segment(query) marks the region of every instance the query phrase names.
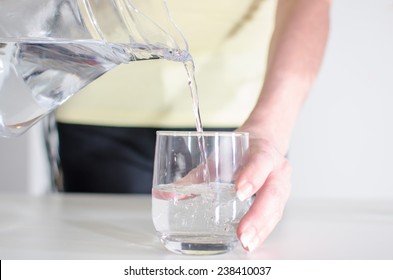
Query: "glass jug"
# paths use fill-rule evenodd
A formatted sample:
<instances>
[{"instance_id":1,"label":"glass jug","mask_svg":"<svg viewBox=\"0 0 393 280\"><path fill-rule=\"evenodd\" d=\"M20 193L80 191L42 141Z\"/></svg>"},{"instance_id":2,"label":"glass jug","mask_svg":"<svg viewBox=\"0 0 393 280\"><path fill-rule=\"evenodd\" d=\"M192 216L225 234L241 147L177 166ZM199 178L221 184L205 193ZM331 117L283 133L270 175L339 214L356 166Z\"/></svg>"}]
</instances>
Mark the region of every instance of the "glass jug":
<instances>
[{"instance_id":1,"label":"glass jug","mask_svg":"<svg viewBox=\"0 0 393 280\"><path fill-rule=\"evenodd\" d=\"M140 60L164 58L170 60L186 62L190 59L187 44L181 33L171 19L165 0L33 0L2 0L0 12L0 136L16 136L21 134L43 117L66 101L70 97L89 83L119 64Z\"/></svg>"}]
</instances>

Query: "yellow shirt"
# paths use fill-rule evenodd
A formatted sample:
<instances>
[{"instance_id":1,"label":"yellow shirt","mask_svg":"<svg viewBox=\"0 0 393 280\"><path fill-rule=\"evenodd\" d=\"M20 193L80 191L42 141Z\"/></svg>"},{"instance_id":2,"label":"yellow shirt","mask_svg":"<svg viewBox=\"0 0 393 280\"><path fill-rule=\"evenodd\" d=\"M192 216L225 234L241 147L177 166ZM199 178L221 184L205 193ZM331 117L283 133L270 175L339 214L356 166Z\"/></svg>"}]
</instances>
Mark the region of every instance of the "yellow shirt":
<instances>
[{"instance_id":1,"label":"yellow shirt","mask_svg":"<svg viewBox=\"0 0 393 280\"><path fill-rule=\"evenodd\" d=\"M244 22L233 36L227 36L233 28L244 16L254 0L229 1L225 0L199 1L167 0L173 18L187 40L196 68L196 76L202 121L205 127L236 127L242 124L254 106L262 85L269 43L274 24L276 0L263 0L259 7ZM195 127L195 120L186 72L182 63L163 60L148 60L118 66L90 84L60 107L56 113L58 121L68 123L119 126L150 127Z\"/></svg>"}]
</instances>

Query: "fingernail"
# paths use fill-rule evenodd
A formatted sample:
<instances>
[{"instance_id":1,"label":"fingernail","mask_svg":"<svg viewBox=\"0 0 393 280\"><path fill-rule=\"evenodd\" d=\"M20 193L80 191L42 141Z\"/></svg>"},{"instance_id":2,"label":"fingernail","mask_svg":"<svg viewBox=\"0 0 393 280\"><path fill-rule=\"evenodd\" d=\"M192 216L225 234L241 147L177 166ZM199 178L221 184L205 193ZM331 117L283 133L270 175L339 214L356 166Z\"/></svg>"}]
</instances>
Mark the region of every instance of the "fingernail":
<instances>
[{"instance_id":1,"label":"fingernail","mask_svg":"<svg viewBox=\"0 0 393 280\"><path fill-rule=\"evenodd\" d=\"M241 242L243 247L247 250L250 251L254 249L255 249L254 240L255 238L257 233L255 228L253 227L251 227L249 228L241 234L240 239Z\"/></svg>"},{"instance_id":2,"label":"fingernail","mask_svg":"<svg viewBox=\"0 0 393 280\"><path fill-rule=\"evenodd\" d=\"M242 201L246 200L247 198L251 197L253 190L253 186L251 184L247 183L242 186L242 187L238 189L236 194L239 200Z\"/></svg>"},{"instance_id":3,"label":"fingernail","mask_svg":"<svg viewBox=\"0 0 393 280\"><path fill-rule=\"evenodd\" d=\"M259 240L258 236L254 236L254 237L248 245L247 248L249 252L251 252L255 250L259 245Z\"/></svg>"}]
</instances>

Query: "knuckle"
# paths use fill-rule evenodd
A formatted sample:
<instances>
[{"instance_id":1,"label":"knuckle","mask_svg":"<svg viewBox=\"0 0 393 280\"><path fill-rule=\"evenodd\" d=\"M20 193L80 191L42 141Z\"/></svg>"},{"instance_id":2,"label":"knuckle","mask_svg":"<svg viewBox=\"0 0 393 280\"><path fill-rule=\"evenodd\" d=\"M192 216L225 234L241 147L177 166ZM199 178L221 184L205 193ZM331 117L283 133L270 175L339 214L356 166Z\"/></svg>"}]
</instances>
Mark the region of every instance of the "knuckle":
<instances>
[{"instance_id":1,"label":"knuckle","mask_svg":"<svg viewBox=\"0 0 393 280\"><path fill-rule=\"evenodd\" d=\"M268 186L267 187L265 191L266 191L268 196L272 199L285 203L288 200L290 192L291 186L291 184L289 183L283 182L279 184L272 184Z\"/></svg>"},{"instance_id":2,"label":"knuckle","mask_svg":"<svg viewBox=\"0 0 393 280\"><path fill-rule=\"evenodd\" d=\"M293 170L292 166L289 161L290 160L284 159L282 163L282 165L281 169L282 169L284 173L291 175L292 174L292 170Z\"/></svg>"},{"instance_id":3,"label":"knuckle","mask_svg":"<svg viewBox=\"0 0 393 280\"><path fill-rule=\"evenodd\" d=\"M271 196L276 197L280 197L282 192L281 188L277 185L270 185L267 189L268 194Z\"/></svg>"}]
</instances>

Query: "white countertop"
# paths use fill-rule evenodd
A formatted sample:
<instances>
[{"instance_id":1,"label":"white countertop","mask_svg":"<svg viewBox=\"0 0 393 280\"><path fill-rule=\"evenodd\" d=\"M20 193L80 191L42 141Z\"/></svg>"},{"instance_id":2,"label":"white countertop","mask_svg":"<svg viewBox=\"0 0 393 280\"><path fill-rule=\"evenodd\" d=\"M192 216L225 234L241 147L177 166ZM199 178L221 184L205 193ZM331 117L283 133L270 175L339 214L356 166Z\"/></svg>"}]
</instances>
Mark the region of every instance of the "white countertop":
<instances>
[{"instance_id":1,"label":"white countertop","mask_svg":"<svg viewBox=\"0 0 393 280\"><path fill-rule=\"evenodd\" d=\"M252 253L245 252L240 245L232 252L220 255L201 257L177 255L166 250L160 243L155 233L151 218L151 203L150 196L142 195L99 195L77 194L54 194L42 196L31 196L23 194L4 194L0 195L0 259L152 259L319 259L393 259L393 201L339 201L335 200L303 201L290 201L282 221L263 246Z\"/></svg>"}]
</instances>

